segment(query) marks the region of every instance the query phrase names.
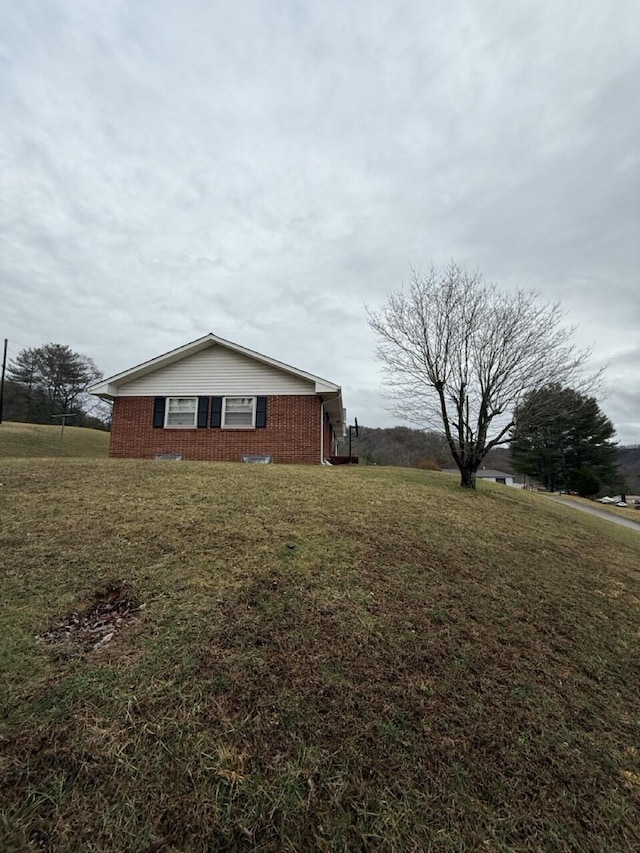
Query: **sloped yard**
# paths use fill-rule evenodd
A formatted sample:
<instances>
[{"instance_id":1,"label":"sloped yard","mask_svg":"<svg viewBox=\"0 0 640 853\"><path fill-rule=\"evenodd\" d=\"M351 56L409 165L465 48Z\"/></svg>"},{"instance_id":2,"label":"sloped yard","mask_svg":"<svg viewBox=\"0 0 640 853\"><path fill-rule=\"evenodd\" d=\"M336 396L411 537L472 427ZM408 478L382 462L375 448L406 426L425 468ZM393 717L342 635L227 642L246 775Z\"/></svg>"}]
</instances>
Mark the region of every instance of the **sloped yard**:
<instances>
[{"instance_id":1,"label":"sloped yard","mask_svg":"<svg viewBox=\"0 0 640 853\"><path fill-rule=\"evenodd\" d=\"M254 466L100 460L4 460L0 468L2 604L0 627L4 718L0 728L1 849L166 850L634 850L640 833L640 665L640 536L548 503L543 497L484 485L477 494L462 493L451 478L405 469Z\"/></svg>"}]
</instances>

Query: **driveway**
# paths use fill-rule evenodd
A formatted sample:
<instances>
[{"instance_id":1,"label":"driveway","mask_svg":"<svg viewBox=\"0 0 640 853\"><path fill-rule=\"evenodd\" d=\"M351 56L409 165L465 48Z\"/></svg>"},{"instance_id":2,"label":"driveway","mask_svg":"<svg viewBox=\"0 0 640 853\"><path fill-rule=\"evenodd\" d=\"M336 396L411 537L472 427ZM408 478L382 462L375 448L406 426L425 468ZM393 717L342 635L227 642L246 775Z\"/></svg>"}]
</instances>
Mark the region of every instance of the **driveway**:
<instances>
[{"instance_id":1,"label":"driveway","mask_svg":"<svg viewBox=\"0 0 640 853\"><path fill-rule=\"evenodd\" d=\"M640 522L631 519L627 519L596 507L591 507L582 505L570 500L564 499L561 497L549 497L555 502L592 515L634 530L640 534Z\"/></svg>"}]
</instances>

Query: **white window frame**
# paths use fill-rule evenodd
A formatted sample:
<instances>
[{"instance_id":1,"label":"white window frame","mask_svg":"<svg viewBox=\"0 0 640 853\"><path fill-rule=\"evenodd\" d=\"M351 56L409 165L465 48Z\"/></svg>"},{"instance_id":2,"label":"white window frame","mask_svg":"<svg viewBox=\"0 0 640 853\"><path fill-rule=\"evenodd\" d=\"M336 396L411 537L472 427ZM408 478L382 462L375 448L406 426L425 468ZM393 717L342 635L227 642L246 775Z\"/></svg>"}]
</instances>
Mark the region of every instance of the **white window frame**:
<instances>
[{"instance_id":1,"label":"white window frame","mask_svg":"<svg viewBox=\"0 0 640 853\"><path fill-rule=\"evenodd\" d=\"M165 411L165 417L164 428L169 429L193 429L197 428L198 404L198 396L189 396L185 395L183 396L174 396L166 398ZM169 424L168 422L170 411L170 400L189 399L195 401L195 405L193 417L193 423L189 425L179 425Z\"/></svg>"},{"instance_id":2,"label":"white window frame","mask_svg":"<svg viewBox=\"0 0 640 853\"><path fill-rule=\"evenodd\" d=\"M221 420L221 428L233 430L242 430L255 429L256 418L257 396L243 395L228 396L230 397L223 397ZM251 424L235 425L226 425L226 407L228 399L234 400L237 399L250 399L252 400L252 420Z\"/></svg>"}]
</instances>

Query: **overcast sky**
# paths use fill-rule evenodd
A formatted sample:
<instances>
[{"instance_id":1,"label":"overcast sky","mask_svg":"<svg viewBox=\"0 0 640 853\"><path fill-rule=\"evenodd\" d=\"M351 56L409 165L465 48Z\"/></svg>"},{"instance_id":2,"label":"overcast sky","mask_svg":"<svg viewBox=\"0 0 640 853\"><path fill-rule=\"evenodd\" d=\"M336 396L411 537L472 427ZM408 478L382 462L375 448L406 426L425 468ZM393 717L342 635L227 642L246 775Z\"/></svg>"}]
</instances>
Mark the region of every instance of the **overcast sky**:
<instances>
[{"instance_id":1,"label":"overcast sky","mask_svg":"<svg viewBox=\"0 0 640 853\"><path fill-rule=\"evenodd\" d=\"M9 337L10 354L53 340L91 356L107 376L210 332L340 383L350 415L372 427L398 422L384 410L383 381L363 303L377 307L410 276L410 270L456 259L506 288L528 287L564 304L580 344L594 344L596 361L609 363L604 409L616 425L621 443L640 443L640 4L635 0L441 0L345 2L341 0L183 0L0 0L0 337Z\"/></svg>"}]
</instances>

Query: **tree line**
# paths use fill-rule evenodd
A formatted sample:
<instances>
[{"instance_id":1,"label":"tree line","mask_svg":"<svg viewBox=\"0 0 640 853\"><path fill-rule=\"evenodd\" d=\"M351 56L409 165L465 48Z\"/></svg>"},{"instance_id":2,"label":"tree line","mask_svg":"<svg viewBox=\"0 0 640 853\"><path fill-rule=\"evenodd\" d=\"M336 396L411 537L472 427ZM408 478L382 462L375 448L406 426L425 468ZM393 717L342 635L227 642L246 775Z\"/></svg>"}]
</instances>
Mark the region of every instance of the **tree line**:
<instances>
[{"instance_id":1,"label":"tree line","mask_svg":"<svg viewBox=\"0 0 640 853\"><path fill-rule=\"evenodd\" d=\"M23 349L9 364L4 388L3 419L31 423L52 423L52 416L74 412L73 425L103 429L108 429L110 416L109 408L88 394L86 390L103 376L91 358L72 350L69 346L56 343L48 343L38 347Z\"/></svg>"},{"instance_id":2,"label":"tree line","mask_svg":"<svg viewBox=\"0 0 640 853\"><path fill-rule=\"evenodd\" d=\"M352 453L358 456L360 461L369 464L389 465L403 467L421 467L444 468L453 466L453 462L444 436L436 432L417 430L402 425L389 428L373 428L360 426L357 437L352 438Z\"/></svg>"}]
</instances>

